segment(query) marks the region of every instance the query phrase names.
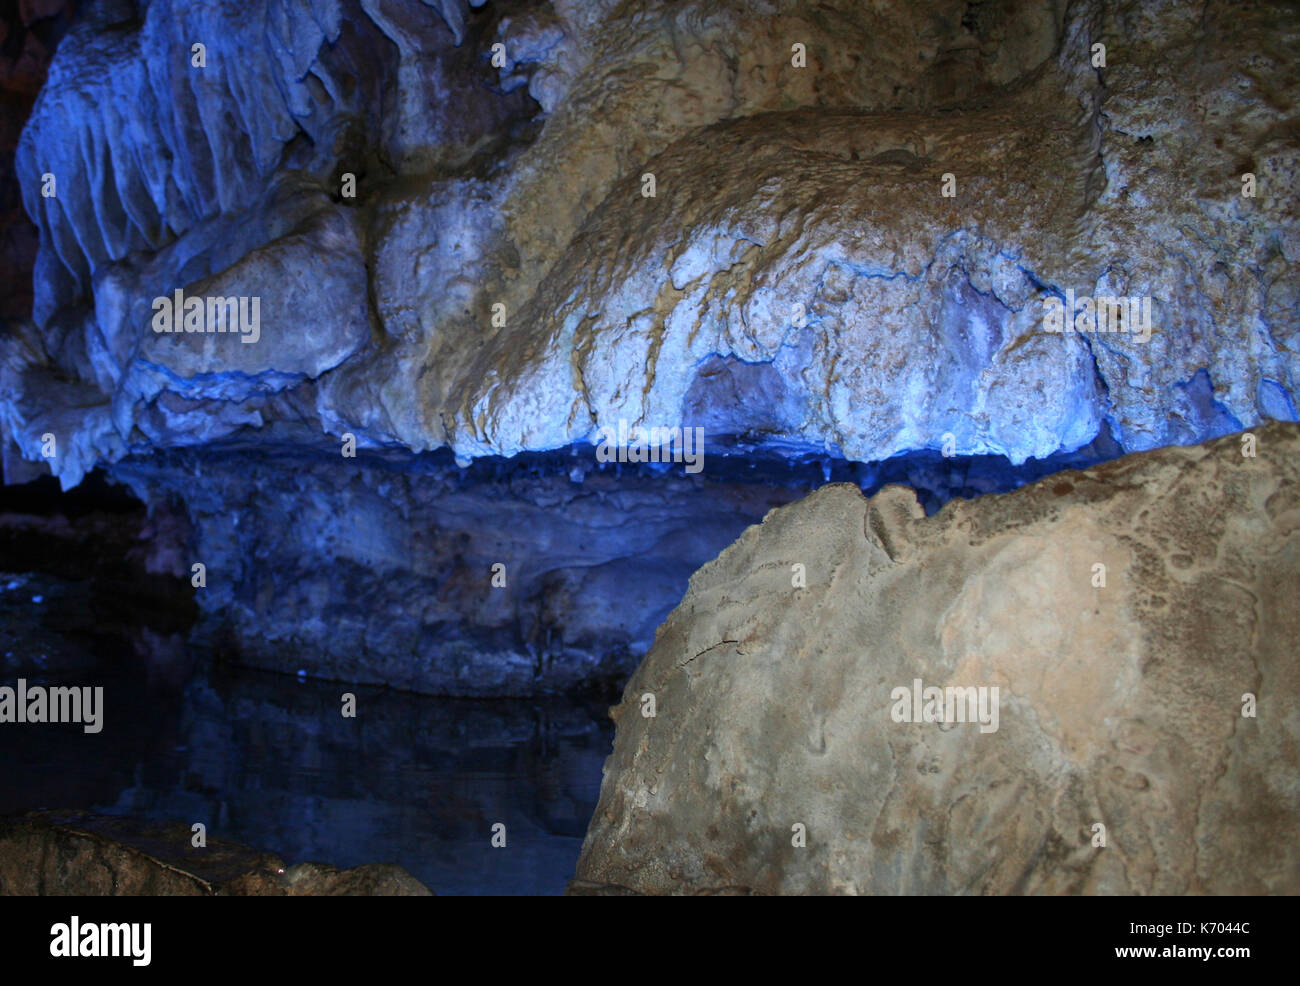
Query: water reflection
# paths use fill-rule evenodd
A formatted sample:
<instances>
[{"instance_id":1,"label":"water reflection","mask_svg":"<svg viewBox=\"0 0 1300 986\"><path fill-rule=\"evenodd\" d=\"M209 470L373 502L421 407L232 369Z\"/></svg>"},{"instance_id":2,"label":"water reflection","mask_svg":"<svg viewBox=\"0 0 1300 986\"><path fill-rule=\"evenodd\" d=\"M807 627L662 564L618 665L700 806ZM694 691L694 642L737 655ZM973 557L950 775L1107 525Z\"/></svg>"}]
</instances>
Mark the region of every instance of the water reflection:
<instances>
[{"instance_id":1,"label":"water reflection","mask_svg":"<svg viewBox=\"0 0 1300 986\"><path fill-rule=\"evenodd\" d=\"M345 867L371 862L396 862L439 894L559 894L574 871L580 844L598 795L602 765L613 741L605 703L498 701L429 698L379 689L225 669L203 660L147 662L134 652L116 655L111 674L81 666L59 670L12 654L4 663L3 684L23 675L33 684L93 684L105 687L104 731L90 736L74 725L6 725L0 728L0 813L43 808L75 808L207 824L209 833L273 852L292 862L313 859ZM341 716L343 692L357 695L357 718ZM491 847L492 825L505 823L507 847ZM178 669L193 663L180 683Z\"/></svg>"}]
</instances>

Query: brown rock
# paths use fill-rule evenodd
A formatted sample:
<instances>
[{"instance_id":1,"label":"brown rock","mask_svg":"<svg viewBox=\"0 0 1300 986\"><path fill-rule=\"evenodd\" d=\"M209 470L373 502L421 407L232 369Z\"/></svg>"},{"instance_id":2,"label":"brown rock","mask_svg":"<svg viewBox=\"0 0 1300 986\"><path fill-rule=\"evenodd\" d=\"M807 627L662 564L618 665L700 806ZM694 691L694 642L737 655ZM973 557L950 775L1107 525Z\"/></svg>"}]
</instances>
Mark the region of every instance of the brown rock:
<instances>
[{"instance_id":1,"label":"brown rock","mask_svg":"<svg viewBox=\"0 0 1300 986\"><path fill-rule=\"evenodd\" d=\"M340 896L344 895L425 896L431 892L402 868L389 864L367 865L341 871L325 864L303 863L288 868L278 857L229 841L209 838L204 849L193 848L189 826L177 823L163 824L78 812L34 812L23 816L0 819L0 896Z\"/></svg>"},{"instance_id":2,"label":"brown rock","mask_svg":"<svg viewBox=\"0 0 1300 986\"><path fill-rule=\"evenodd\" d=\"M854 486L833 485L772 513L697 574L613 712L619 730L574 887L612 884L644 893L695 893L738 885L759 893L951 894L1251 894L1300 892L1300 721L1294 713L1300 678L1295 646L1300 636L1300 426L1275 422L1256 431L1257 457L1243 456L1243 436L1134 455L1086 471L1061 474L1011 494L955 503L926 519L906 489L891 486L867 501ZM982 721L937 721L895 721L918 678L925 686L986 688ZM791 588L795 564L806 565L807 588ZM641 715L646 695L655 696L655 717ZM1258 702L1256 718L1246 715L1247 694Z\"/></svg>"}]
</instances>

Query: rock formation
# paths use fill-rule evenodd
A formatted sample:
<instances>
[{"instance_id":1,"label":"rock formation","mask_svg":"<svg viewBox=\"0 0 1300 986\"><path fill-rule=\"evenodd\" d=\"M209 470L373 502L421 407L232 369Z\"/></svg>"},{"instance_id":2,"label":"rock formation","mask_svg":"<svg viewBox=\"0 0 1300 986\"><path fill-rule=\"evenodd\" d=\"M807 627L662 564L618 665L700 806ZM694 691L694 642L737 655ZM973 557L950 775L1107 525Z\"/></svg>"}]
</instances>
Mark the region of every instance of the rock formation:
<instances>
[{"instance_id":1,"label":"rock formation","mask_svg":"<svg viewBox=\"0 0 1300 986\"><path fill-rule=\"evenodd\" d=\"M343 871L324 864L302 863L289 867L274 855L214 838L204 848L193 848L190 827L183 825L156 825L84 813L35 812L25 816L0 819L0 896L430 896L430 891L399 867L391 864L370 864Z\"/></svg>"},{"instance_id":2,"label":"rock formation","mask_svg":"<svg viewBox=\"0 0 1300 986\"><path fill-rule=\"evenodd\" d=\"M455 697L605 696L637 666L573 893L1300 893L1296 624L1300 351L1300 120L1295 101L1300 9L1289 0L436 0L23 0L0 21L0 481L130 491L132 504L79 517L32 508L42 486L0 497L0 667L84 668L63 631L135 638L147 682L176 687L208 655L229 664ZM281 868L255 855L211 874L146 849L102 819L36 816L0 829L0 889L199 892L420 892L403 874ZM223 720L312 723L317 711L196 685L184 692L195 736ZM636 429L697 438L701 470L608 444ZM577 840L567 790L530 808L523 829ZM315 788L254 818L270 834L327 802ZM129 744L106 755L94 790L121 791ZM389 751L420 748L400 716L376 731ZM262 742L224 734L209 744L238 758ZM432 731L439 754L464 738L446 722ZM232 783L221 767L191 772L215 791ZM458 801L441 821L487 818Z\"/></svg>"},{"instance_id":3,"label":"rock formation","mask_svg":"<svg viewBox=\"0 0 1300 986\"><path fill-rule=\"evenodd\" d=\"M263 16L161 0L84 19L62 43L19 147L17 170L42 235L35 315L52 367L85 387L79 415L66 420L16 399L6 414L9 435L34 459L35 429L56 428L69 446L51 466L71 484L89 465L143 448L200 443L285 417L332 436L349 429L368 443L480 455L567 446L617 418L762 433L868 461L938 444L951 431L962 451L1038 457L1087 443L1107 418L1126 449L1142 449L1293 414L1294 221L1287 193L1295 164L1283 78L1300 24L1268 5L1211 4L1200 19L1152 3L964 5L943 0L881 8L691 4L510 6L468 16L457 3L267 5ZM191 295L262 294L265 340L259 347L151 333L151 300L181 288ZM1145 349L1129 336L1044 335L1041 301L1066 292L1152 297L1154 333ZM1242 172L1258 173L1259 196L1242 197ZM42 175L64 178L57 196L42 197ZM190 47L206 38L205 65L196 68ZM504 44L504 67L489 64L490 44ZM1093 43L1106 44L1106 68L1094 68ZM807 66L792 65L791 45L806 46ZM941 196L942 175L953 174L957 194ZM717 406L733 387L749 400Z\"/></svg>"},{"instance_id":4,"label":"rock formation","mask_svg":"<svg viewBox=\"0 0 1300 986\"><path fill-rule=\"evenodd\" d=\"M748 456L869 463L941 449L1023 463L1109 441L1126 451L1197 441L1295 414L1298 223L1290 202L1297 164L1290 74L1300 23L1291 4L1212 2L1194 13L1155 0L843 2L333 0L236 6L168 0L116 0L89 9L62 40L20 142L14 167L40 237L32 315L0 333L0 448L8 478L47 466L69 487L99 464L150 503L180 496L197 533L186 549L224 589L197 595L206 623L259 661L297 640L293 664L346 678L350 650L424 689L456 688L457 641L499 637L488 565L517 559L466 554L485 621L411 601L460 574L433 551L391 572L393 545L352 543L340 574L317 574L322 544L280 537L272 558L258 538L283 526L311 486L311 521L367 531L371 516L347 518L360 487L394 512L421 498L422 454L440 449L462 466L482 458L589 449L603 426L704 428L711 451L741 445ZM607 566L656 571L652 536L594 552L592 566L533 547L512 608L594 579L621 578L609 599L639 591ZM676 572L632 631L611 620L562 653L555 688L608 666L679 598L685 571ZM1045 304L1091 296L1150 299L1151 333L1044 332ZM157 300L180 297L260 299L258 335L156 331ZM544 687L526 668L539 660L530 621L517 616L470 692ZM726 493L694 501L709 535L681 563L702 562L753 518ZM218 494L224 469L248 481L236 511ZM410 475L339 453L346 439ZM197 475L180 484L167 457L181 450ZM449 643L431 658L410 646L413 633ZM244 577L245 558L260 558L261 585ZM333 472L298 467L314 457L333 457ZM394 631L357 628L393 612ZM541 537L550 545L572 536L562 525ZM655 509L679 509L670 487Z\"/></svg>"},{"instance_id":5,"label":"rock formation","mask_svg":"<svg viewBox=\"0 0 1300 986\"><path fill-rule=\"evenodd\" d=\"M772 513L697 573L613 712L618 734L578 869L574 892L941 894L1292 894L1300 892L1300 721L1293 706L1300 691L1300 611L1300 427L1276 422L1249 435L1138 454L1080 472L1065 472L1008 495L957 502L926 518L909 490L893 486L866 500L854 486L835 484Z\"/></svg>"}]
</instances>

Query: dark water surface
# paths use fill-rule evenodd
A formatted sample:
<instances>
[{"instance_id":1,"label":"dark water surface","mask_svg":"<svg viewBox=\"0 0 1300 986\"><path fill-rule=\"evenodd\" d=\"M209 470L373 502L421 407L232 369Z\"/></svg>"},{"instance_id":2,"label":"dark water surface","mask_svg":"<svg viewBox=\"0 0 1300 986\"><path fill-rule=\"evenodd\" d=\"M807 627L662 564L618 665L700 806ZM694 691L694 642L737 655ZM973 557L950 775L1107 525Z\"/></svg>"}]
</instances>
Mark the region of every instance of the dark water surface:
<instances>
[{"instance_id":1,"label":"dark water surface","mask_svg":"<svg viewBox=\"0 0 1300 986\"><path fill-rule=\"evenodd\" d=\"M95 685L104 687L103 730L87 735L80 725L0 724L0 814L44 808L78 808L207 825L209 835L239 841L294 862L313 860L344 867L374 862L397 862L438 894L560 894L573 875L581 842L597 799L603 763L613 741L605 703L447 699L225 668L190 652L166 665L123 644L119 653L75 653L64 640L56 656L42 655L44 641L36 633L32 647L7 642L0 656L0 684ZM341 716L343 692L356 694L357 718ZM507 846L492 848L492 827L504 822Z\"/></svg>"}]
</instances>

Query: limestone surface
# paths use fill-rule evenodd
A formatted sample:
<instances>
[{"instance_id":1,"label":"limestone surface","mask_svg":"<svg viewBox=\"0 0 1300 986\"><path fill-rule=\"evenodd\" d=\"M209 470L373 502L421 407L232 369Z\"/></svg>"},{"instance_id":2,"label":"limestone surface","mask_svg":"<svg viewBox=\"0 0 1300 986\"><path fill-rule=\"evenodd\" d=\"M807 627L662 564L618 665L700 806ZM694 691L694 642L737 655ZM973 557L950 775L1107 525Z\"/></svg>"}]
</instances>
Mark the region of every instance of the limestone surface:
<instances>
[{"instance_id":1,"label":"limestone surface","mask_svg":"<svg viewBox=\"0 0 1300 986\"><path fill-rule=\"evenodd\" d=\"M1250 434L1129 456L1088 470L1062 473L1010 494L954 503L926 518L908 489L890 486L868 501L852 485L832 485L771 513L696 575L613 711L618 733L577 871L576 892L834 894L1292 894L1300 892L1300 659L1300 481L1300 427L1277 422Z\"/></svg>"},{"instance_id":2,"label":"limestone surface","mask_svg":"<svg viewBox=\"0 0 1300 986\"><path fill-rule=\"evenodd\" d=\"M7 483L48 469L68 488L101 465L156 507L175 499L196 530L189 558L225 572L197 602L251 661L351 678L357 661L408 687L515 693L541 678L572 683L625 660L679 597L688 570L736 537L713 504L666 485L646 498L653 536L602 497L586 525L539 528L555 511L495 507L515 497L499 484L452 508L445 541L421 551L438 513L409 482L335 471L299 473L297 463L338 457L342 442L412 468L428 451L468 462L589 449L602 427L701 428L713 452L736 440L753 459L876 465L912 455L1002 456L1019 467L1101 444L1127 451L1186 444L1296 415L1300 294L1294 61L1300 18L1292 2L1212 0L1195 8L1154 0L907 0L636 0L309 0L117 0L89 7L60 42L15 153L24 206L39 230L31 316L0 325L0 455ZM154 331L156 300L259 298L259 335ZM1150 332L1048 333L1045 306L1095 296L1150 301ZM528 573L508 614L479 562ZM267 451L232 490L220 463L230 446ZM704 531L664 574L660 536L674 526ZM487 555L481 534L524 518L528 528L499 540L528 558ZM465 669L464 641L491 653L481 674ZM567 542L610 535L583 565ZM167 456L193 452L194 475L175 478ZM396 515L418 528L410 539L392 535ZM317 529L286 531L301 516Z\"/></svg>"},{"instance_id":3,"label":"limestone surface","mask_svg":"<svg viewBox=\"0 0 1300 986\"><path fill-rule=\"evenodd\" d=\"M347 430L364 444L418 451L448 446L464 458L566 447L623 418L650 426L699 425L869 462L954 441L962 454L1001 453L1018 462L1087 444L1105 425L1127 451L1195 441L1296 413L1298 301L1294 82L1290 72L1300 27L1294 4L1211 2L1197 13L1153 0L1034 0L974 5L956 0L864 5L855 2L431 3L407 0L240 3L152 1L131 16L112 3L86 16L61 43L19 145L16 167L27 209L41 230L32 325L0 336L0 440L74 484L94 464L293 422L299 443L325 445ZM263 338L254 346L212 336L154 337L149 303L174 291L263 296ZM1044 333L1042 303L1068 295L1150 298L1152 335ZM59 456L40 455L44 433L60 437Z\"/></svg>"}]
</instances>

